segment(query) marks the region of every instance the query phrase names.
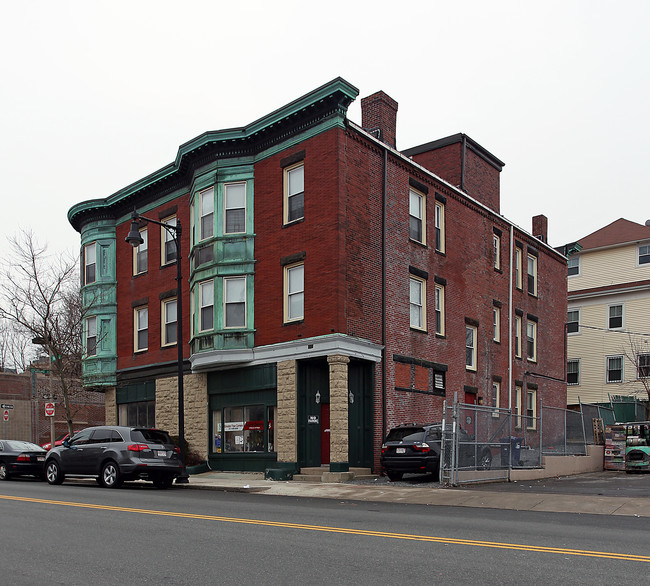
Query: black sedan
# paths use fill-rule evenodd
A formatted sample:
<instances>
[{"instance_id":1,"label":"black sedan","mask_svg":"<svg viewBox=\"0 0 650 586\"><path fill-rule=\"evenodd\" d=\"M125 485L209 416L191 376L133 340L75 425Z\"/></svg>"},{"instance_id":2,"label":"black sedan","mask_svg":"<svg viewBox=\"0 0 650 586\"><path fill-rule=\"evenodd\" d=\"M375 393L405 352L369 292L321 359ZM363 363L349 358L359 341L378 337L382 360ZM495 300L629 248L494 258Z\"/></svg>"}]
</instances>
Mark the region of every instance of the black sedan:
<instances>
[{"instance_id":1,"label":"black sedan","mask_svg":"<svg viewBox=\"0 0 650 586\"><path fill-rule=\"evenodd\" d=\"M8 480L14 476L32 475L42 479L44 478L44 464L47 451L39 446L30 442L18 440L0 440L0 480Z\"/></svg>"}]
</instances>

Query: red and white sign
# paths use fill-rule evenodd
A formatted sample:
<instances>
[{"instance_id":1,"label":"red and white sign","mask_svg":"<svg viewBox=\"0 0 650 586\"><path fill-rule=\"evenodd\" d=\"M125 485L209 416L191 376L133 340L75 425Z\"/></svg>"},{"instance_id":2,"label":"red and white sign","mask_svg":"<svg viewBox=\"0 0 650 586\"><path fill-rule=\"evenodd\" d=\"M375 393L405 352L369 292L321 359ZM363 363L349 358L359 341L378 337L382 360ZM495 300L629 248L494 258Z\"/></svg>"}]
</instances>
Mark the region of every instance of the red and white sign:
<instances>
[{"instance_id":1,"label":"red and white sign","mask_svg":"<svg viewBox=\"0 0 650 586\"><path fill-rule=\"evenodd\" d=\"M3 417L4 421L8 421L9 417L9 410L5 409L3 413Z\"/></svg>"},{"instance_id":2,"label":"red and white sign","mask_svg":"<svg viewBox=\"0 0 650 586\"><path fill-rule=\"evenodd\" d=\"M55 415L55 407L54 403L45 403L45 415L49 417L51 417Z\"/></svg>"}]
</instances>

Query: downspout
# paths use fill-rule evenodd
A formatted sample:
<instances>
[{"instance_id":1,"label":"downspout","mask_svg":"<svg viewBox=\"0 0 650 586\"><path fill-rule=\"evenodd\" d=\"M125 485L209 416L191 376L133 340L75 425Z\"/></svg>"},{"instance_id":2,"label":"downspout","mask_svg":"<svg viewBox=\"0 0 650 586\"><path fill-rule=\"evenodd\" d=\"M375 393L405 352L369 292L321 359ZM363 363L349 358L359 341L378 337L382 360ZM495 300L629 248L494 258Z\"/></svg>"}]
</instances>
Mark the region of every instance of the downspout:
<instances>
[{"instance_id":1,"label":"downspout","mask_svg":"<svg viewBox=\"0 0 650 586\"><path fill-rule=\"evenodd\" d=\"M386 211L387 207L387 186L388 180L387 175L388 149L384 146L383 153L382 201L381 256L381 272L382 276L381 293L382 330L381 334L382 340L381 393L382 391L382 442L386 435L386 406L387 402L386 391L386 233L387 215Z\"/></svg>"},{"instance_id":2,"label":"downspout","mask_svg":"<svg viewBox=\"0 0 650 586\"><path fill-rule=\"evenodd\" d=\"M508 343L508 354L509 360L508 369L509 373L508 382L508 393L509 397L508 404L508 408L511 412L512 408L513 356L513 339L514 333L512 327L513 303L514 267L513 268L514 248L514 227L512 223L510 226L510 240L509 261L510 265L509 278L508 326L509 330Z\"/></svg>"},{"instance_id":3,"label":"downspout","mask_svg":"<svg viewBox=\"0 0 650 586\"><path fill-rule=\"evenodd\" d=\"M466 141L467 137L464 133L462 136L462 142L461 165L461 180L460 187L461 191L465 192L465 179L466 157L466 147L467 143Z\"/></svg>"}]
</instances>

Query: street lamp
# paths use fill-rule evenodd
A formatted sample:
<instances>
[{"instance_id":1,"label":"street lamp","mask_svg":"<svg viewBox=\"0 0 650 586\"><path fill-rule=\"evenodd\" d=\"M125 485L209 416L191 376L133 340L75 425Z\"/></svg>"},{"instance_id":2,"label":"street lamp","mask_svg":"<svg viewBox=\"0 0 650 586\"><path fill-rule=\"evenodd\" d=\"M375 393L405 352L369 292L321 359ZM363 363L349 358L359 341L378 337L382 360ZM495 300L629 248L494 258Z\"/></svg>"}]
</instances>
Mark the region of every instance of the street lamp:
<instances>
[{"instance_id":1,"label":"street lamp","mask_svg":"<svg viewBox=\"0 0 650 586\"><path fill-rule=\"evenodd\" d=\"M184 402L183 371L183 366L182 291L181 256L181 235L182 231L180 222L178 218L174 226L141 215L134 209L132 215L130 231L125 239L132 247L136 248L144 242L139 231L139 220L161 226L170 234L176 246L177 284L177 334L178 404L178 428L183 474L176 479L176 483L188 483L188 478L185 468Z\"/></svg>"}]
</instances>

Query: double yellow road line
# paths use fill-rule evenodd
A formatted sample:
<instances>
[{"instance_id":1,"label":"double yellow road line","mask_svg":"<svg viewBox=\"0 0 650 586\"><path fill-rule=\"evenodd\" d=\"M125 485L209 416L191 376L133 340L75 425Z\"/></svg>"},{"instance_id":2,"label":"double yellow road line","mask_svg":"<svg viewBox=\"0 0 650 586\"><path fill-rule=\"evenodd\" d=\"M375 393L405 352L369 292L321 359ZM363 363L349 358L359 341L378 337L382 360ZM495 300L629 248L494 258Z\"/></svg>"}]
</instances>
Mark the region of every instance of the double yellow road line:
<instances>
[{"instance_id":1,"label":"double yellow road line","mask_svg":"<svg viewBox=\"0 0 650 586\"><path fill-rule=\"evenodd\" d=\"M99 510L139 514L243 524L301 530L406 540L425 542L511 550L577 556L650 563L650 556L647 556L609 552L538 546L534 545L462 539L366 530L280 522L255 519L247 519L166 511L62 501L12 496L0 495L0 499L14 501Z\"/></svg>"}]
</instances>

